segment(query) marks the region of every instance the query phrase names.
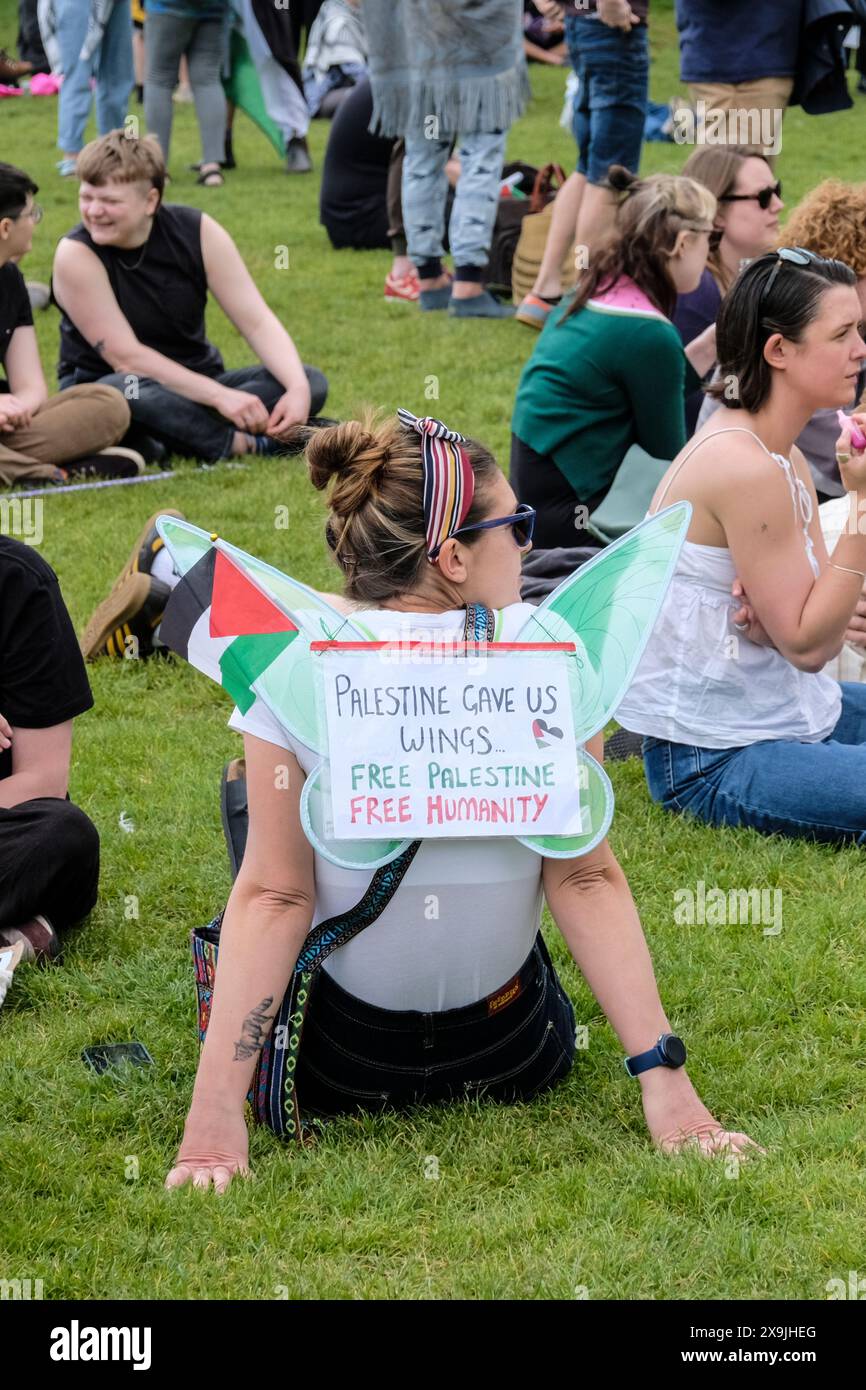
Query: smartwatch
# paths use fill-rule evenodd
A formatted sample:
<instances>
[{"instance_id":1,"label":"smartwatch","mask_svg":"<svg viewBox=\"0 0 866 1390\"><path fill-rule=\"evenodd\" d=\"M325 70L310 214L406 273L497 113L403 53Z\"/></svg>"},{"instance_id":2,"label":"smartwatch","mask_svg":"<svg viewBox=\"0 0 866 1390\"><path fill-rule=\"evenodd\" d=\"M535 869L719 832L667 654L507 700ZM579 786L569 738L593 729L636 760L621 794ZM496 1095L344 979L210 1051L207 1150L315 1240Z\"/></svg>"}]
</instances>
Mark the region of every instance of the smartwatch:
<instances>
[{"instance_id":1,"label":"smartwatch","mask_svg":"<svg viewBox=\"0 0 866 1390\"><path fill-rule=\"evenodd\" d=\"M627 1072L631 1077L636 1077L642 1073L657 1066L663 1066L674 1069L682 1067L685 1063L687 1055L686 1048L681 1038L672 1034L662 1034L653 1048L645 1052L624 1059L624 1065Z\"/></svg>"}]
</instances>

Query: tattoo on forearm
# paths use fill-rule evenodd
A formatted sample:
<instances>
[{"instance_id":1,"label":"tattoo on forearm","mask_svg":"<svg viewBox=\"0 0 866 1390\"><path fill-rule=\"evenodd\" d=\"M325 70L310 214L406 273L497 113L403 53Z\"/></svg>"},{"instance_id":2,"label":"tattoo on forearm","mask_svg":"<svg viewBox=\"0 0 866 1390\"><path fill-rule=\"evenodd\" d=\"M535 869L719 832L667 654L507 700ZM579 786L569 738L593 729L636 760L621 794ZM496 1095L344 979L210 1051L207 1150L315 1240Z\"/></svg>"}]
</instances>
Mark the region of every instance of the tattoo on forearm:
<instances>
[{"instance_id":1,"label":"tattoo on forearm","mask_svg":"<svg viewBox=\"0 0 866 1390\"><path fill-rule=\"evenodd\" d=\"M262 1049L268 1025L274 1017L266 1012L273 1003L273 996L267 996L247 1015L243 1022L240 1039L235 1042L234 1060L245 1060L256 1055Z\"/></svg>"}]
</instances>

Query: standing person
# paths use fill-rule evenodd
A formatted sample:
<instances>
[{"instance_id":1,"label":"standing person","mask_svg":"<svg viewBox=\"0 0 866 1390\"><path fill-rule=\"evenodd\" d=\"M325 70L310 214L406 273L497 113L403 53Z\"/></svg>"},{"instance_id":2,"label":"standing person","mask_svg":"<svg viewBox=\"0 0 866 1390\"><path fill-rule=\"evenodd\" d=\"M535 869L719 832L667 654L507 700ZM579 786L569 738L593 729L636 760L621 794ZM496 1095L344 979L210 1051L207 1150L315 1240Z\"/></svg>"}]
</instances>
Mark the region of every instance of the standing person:
<instances>
[{"instance_id":1,"label":"standing person","mask_svg":"<svg viewBox=\"0 0 866 1390\"><path fill-rule=\"evenodd\" d=\"M542 0L537 7L548 16L559 14L564 18L567 44L579 87L571 121L578 150L578 166L557 194L544 253L534 285L516 311L517 320L539 330L562 296L561 267L573 244L591 249L611 228L616 205L606 184L609 165L620 165L637 175L639 168L647 106L649 62L647 20L649 0L589 0L579 7Z\"/></svg>"},{"instance_id":2,"label":"standing person","mask_svg":"<svg viewBox=\"0 0 866 1390\"><path fill-rule=\"evenodd\" d=\"M374 106L371 130L405 139L402 198L408 254L418 271L421 310L447 310L454 317L511 317L514 308L498 302L485 287L484 278L497 209L502 165L508 129L524 110L529 91L524 52L521 0L478 0L472 7L453 0L362 0L362 19L367 38ZM443 264L444 211L448 188L445 166L457 138L461 172L448 230L455 269L453 283Z\"/></svg>"},{"instance_id":3,"label":"standing person","mask_svg":"<svg viewBox=\"0 0 866 1390\"><path fill-rule=\"evenodd\" d=\"M220 224L199 209L161 202L166 170L159 145L152 136L135 140L118 131L89 144L79 159L81 223L58 243L53 270L54 295L62 314L59 377L61 388L96 380L119 388L127 394L134 427L183 456L210 462L242 454L285 454L296 426L319 412L327 394L327 380L316 368L305 368L287 331L265 303L232 238ZM221 355L205 334L205 311L210 291L258 360L254 365L226 372Z\"/></svg>"},{"instance_id":4,"label":"standing person","mask_svg":"<svg viewBox=\"0 0 866 1390\"><path fill-rule=\"evenodd\" d=\"M156 135L168 164L173 114L172 96L177 83L180 58L186 56L199 129L202 155L197 182L207 187L220 187L224 182L220 167L224 154L226 123L226 100L220 75L223 59L223 24L227 0L145 0L146 22L144 32L145 60L144 107L147 127Z\"/></svg>"},{"instance_id":5,"label":"standing person","mask_svg":"<svg viewBox=\"0 0 866 1390\"><path fill-rule=\"evenodd\" d=\"M749 124L754 114L760 117L762 138L766 141L761 153L771 162L781 147L782 120L794 87L805 0L721 0L676 0L676 18L680 41L681 79L688 84L691 101L705 103L705 112L742 112ZM731 144L757 143L754 132L731 130L721 126L719 138L723 142L726 130Z\"/></svg>"},{"instance_id":6,"label":"standing person","mask_svg":"<svg viewBox=\"0 0 866 1390\"><path fill-rule=\"evenodd\" d=\"M97 125L101 135L124 125L129 99L134 83L130 0L39 0L38 14L43 43L53 72L63 75L58 104L58 144L62 152L56 168L62 177L75 177L75 157L81 150L94 96L90 86L94 80Z\"/></svg>"},{"instance_id":7,"label":"standing person","mask_svg":"<svg viewBox=\"0 0 866 1390\"><path fill-rule=\"evenodd\" d=\"M131 413L120 391L105 385L81 385L71 392L49 398L39 353L30 300L18 262L31 251L34 228L41 219L42 210L33 200L38 187L23 170L0 162L0 369L5 371L8 389L0 394L0 484L11 485L24 480L62 482L73 472L105 477L135 476L143 470L143 458L131 450L115 447L128 428Z\"/></svg>"},{"instance_id":8,"label":"standing person","mask_svg":"<svg viewBox=\"0 0 866 1390\"><path fill-rule=\"evenodd\" d=\"M99 873L99 836L88 816L68 799L73 720L93 706L93 698L75 635L54 571L30 545L0 534L0 947L22 943L24 960L50 960L60 950L60 933L89 914L97 899Z\"/></svg>"},{"instance_id":9,"label":"standing person","mask_svg":"<svg viewBox=\"0 0 866 1390\"><path fill-rule=\"evenodd\" d=\"M715 357L713 326L684 348L670 319L678 294L695 289L705 268L716 203L710 191L693 179L663 174L636 180L627 170L611 168L609 181L620 197L615 236L593 260L573 299L553 311L520 378L512 421L511 481L523 500L537 510L536 535L540 549L599 544L581 525L606 495L629 448L635 443L654 459L672 459L685 443L684 394L696 388Z\"/></svg>"},{"instance_id":10,"label":"standing person","mask_svg":"<svg viewBox=\"0 0 866 1390\"><path fill-rule=\"evenodd\" d=\"M265 109L282 136L286 160L285 171L290 174L310 173L313 168L307 138L311 113L305 97L303 78L297 55L290 11L274 6L271 0L231 0L232 8L239 22L258 76Z\"/></svg>"},{"instance_id":11,"label":"standing person","mask_svg":"<svg viewBox=\"0 0 866 1390\"><path fill-rule=\"evenodd\" d=\"M673 320L685 347L716 320L724 297L745 264L778 244L779 214L784 207L781 184L775 177L765 159L749 148L729 145L706 145L694 151L685 164L682 173L697 180L710 190L718 200L706 269L696 290L679 295ZM693 434L705 397L699 388L686 400L686 423L688 434Z\"/></svg>"}]
</instances>

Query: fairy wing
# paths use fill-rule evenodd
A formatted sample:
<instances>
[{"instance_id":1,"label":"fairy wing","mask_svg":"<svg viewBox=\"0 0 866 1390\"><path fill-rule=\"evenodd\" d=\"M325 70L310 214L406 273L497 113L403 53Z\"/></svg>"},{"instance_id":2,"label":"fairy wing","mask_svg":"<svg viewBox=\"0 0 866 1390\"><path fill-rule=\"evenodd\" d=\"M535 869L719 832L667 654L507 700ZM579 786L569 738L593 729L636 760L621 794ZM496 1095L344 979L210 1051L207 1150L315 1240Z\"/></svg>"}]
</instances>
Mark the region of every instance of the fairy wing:
<instances>
[{"instance_id":1,"label":"fairy wing","mask_svg":"<svg viewBox=\"0 0 866 1390\"><path fill-rule=\"evenodd\" d=\"M623 698L655 624L687 532L692 510L688 502L678 502L644 521L570 576L537 607L522 629L516 641L567 641L575 643L574 723L577 742L582 745L606 724Z\"/></svg>"},{"instance_id":2,"label":"fairy wing","mask_svg":"<svg viewBox=\"0 0 866 1390\"><path fill-rule=\"evenodd\" d=\"M535 611L520 633L520 640L572 641L576 649L570 674L576 743L578 747L578 788L583 818L583 833L570 836L520 837L521 843L548 857L576 857L587 853L605 837L613 816L613 791L605 770L581 746L606 724L624 696L651 633L669 585L691 517L691 504L682 501L645 520L583 567L551 593Z\"/></svg>"},{"instance_id":3,"label":"fairy wing","mask_svg":"<svg viewBox=\"0 0 866 1390\"><path fill-rule=\"evenodd\" d=\"M312 589L217 536L172 517L158 517L156 525L182 578L173 590L160 628L160 640L227 689L242 712L247 712L258 694L274 715L299 741L316 751L324 752L316 707L310 641L341 637L364 642L367 636Z\"/></svg>"}]
</instances>

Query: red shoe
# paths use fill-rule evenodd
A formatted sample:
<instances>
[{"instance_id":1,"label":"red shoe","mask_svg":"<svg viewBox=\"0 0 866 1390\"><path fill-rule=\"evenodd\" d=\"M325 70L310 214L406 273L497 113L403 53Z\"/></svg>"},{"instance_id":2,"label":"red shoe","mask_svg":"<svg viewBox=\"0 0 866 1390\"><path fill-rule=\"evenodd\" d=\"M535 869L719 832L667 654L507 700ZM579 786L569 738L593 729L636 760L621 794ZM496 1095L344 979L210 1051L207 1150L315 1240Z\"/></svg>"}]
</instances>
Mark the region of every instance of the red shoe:
<instances>
[{"instance_id":1,"label":"red shoe","mask_svg":"<svg viewBox=\"0 0 866 1390\"><path fill-rule=\"evenodd\" d=\"M413 270L405 277L395 278L390 270L386 277L384 289L384 297L386 301L399 302L417 302L420 294L420 285L417 272Z\"/></svg>"}]
</instances>

